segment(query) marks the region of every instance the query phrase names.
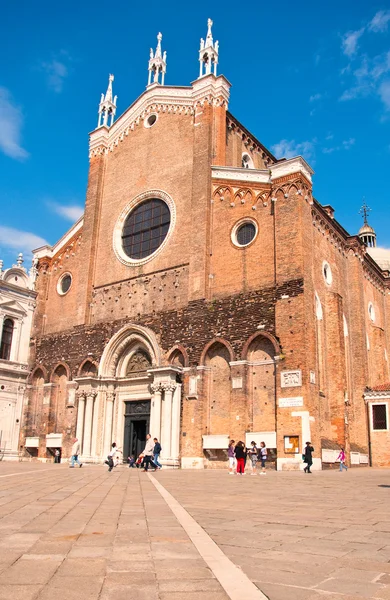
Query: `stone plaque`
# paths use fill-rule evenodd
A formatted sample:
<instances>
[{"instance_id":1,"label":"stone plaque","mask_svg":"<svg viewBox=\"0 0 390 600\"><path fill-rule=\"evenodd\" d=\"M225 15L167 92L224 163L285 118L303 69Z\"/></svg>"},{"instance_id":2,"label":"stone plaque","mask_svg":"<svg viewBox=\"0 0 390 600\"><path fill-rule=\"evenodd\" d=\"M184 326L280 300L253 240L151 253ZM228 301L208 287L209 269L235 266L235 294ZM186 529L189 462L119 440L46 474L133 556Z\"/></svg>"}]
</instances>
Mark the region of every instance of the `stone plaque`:
<instances>
[{"instance_id":1,"label":"stone plaque","mask_svg":"<svg viewBox=\"0 0 390 600\"><path fill-rule=\"evenodd\" d=\"M298 387L302 385L302 374L301 370L296 370L292 371L287 371L281 372L281 388L294 387Z\"/></svg>"},{"instance_id":2,"label":"stone plaque","mask_svg":"<svg viewBox=\"0 0 390 600\"><path fill-rule=\"evenodd\" d=\"M360 460L360 464L368 464L369 462L369 456L365 454L360 454L359 459Z\"/></svg>"},{"instance_id":3,"label":"stone plaque","mask_svg":"<svg viewBox=\"0 0 390 600\"><path fill-rule=\"evenodd\" d=\"M232 388L235 389L241 389L243 386L243 381L242 377L233 377L232 380Z\"/></svg>"},{"instance_id":4,"label":"stone plaque","mask_svg":"<svg viewBox=\"0 0 390 600\"><path fill-rule=\"evenodd\" d=\"M360 453L358 452L351 452L350 455L350 460L351 464L360 464Z\"/></svg>"},{"instance_id":5,"label":"stone plaque","mask_svg":"<svg viewBox=\"0 0 390 600\"><path fill-rule=\"evenodd\" d=\"M289 398L279 398L278 400L278 404L280 408L291 407L298 407L303 406L303 397L291 397Z\"/></svg>"},{"instance_id":6,"label":"stone plaque","mask_svg":"<svg viewBox=\"0 0 390 600\"><path fill-rule=\"evenodd\" d=\"M316 382L316 376L314 371L310 371L310 382L311 384L315 384Z\"/></svg>"},{"instance_id":7,"label":"stone plaque","mask_svg":"<svg viewBox=\"0 0 390 600\"><path fill-rule=\"evenodd\" d=\"M340 453L336 450L330 449L322 449L322 462L327 463L335 463L338 455Z\"/></svg>"},{"instance_id":8,"label":"stone plaque","mask_svg":"<svg viewBox=\"0 0 390 600\"><path fill-rule=\"evenodd\" d=\"M197 376L190 376L189 379L189 396L196 396L197 394Z\"/></svg>"}]
</instances>

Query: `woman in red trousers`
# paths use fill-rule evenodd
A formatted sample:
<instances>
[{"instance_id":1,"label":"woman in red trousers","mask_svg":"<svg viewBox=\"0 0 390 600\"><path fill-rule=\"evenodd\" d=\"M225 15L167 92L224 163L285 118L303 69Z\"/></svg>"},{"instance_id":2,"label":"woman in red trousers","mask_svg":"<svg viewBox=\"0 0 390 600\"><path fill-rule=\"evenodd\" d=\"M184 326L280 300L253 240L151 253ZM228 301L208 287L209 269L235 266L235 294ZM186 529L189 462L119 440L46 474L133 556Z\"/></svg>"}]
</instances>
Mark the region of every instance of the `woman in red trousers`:
<instances>
[{"instance_id":1,"label":"woman in red trousers","mask_svg":"<svg viewBox=\"0 0 390 600\"><path fill-rule=\"evenodd\" d=\"M246 451L244 443L241 441L239 441L236 446L235 449L235 454L237 462L237 474L245 475L245 464L247 456L247 451Z\"/></svg>"}]
</instances>

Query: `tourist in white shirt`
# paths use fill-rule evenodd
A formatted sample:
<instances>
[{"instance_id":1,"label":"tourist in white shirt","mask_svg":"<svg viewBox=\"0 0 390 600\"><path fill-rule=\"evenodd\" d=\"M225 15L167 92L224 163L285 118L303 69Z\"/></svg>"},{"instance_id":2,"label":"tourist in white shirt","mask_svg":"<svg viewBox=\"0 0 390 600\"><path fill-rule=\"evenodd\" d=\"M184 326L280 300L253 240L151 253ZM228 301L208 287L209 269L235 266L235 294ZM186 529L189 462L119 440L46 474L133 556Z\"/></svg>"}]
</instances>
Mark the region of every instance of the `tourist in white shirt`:
<instances>
[{"instance_id":1,"label":"tourist in white shirt","mask_svg":"<svg viewBox=\"0 0 390 600\"><path fill-rule=\"evenodd\" d=\"M80 462L78 457L80 453L80 443L76 437L74 441L71 452L71 463L70 467L74 469L74 464L75 462L80 466L78 467L82 467L82 463Z\"/></svg>"},{"instance_id":2,"label":"tourist in white shirt","mask_svg":"<svg viewBox=\"0 0 390 600\"><path fill-rule=\"evenodd\" d=\"M114 466L114 458L116 454L117 450L117 446L115 442L112 445L111 451L108 453L106 464L108 464L109 468L108 471L111 472Z\"/></svg>"},{"instance_id":3,"label":"tourist in white shirt","mask_svg":"<svg viewBox=\"0 0 390 600\"><path fill-rule=\"evenodd\" d=\"M154 448L154 442L150 434L146 434L146 443L144 451L142 453L144 457L144 471L148 471L149 464L150 465L151 465L155 471L157 469L157 465L153 462Z\"/></svg>"}]
</instances>

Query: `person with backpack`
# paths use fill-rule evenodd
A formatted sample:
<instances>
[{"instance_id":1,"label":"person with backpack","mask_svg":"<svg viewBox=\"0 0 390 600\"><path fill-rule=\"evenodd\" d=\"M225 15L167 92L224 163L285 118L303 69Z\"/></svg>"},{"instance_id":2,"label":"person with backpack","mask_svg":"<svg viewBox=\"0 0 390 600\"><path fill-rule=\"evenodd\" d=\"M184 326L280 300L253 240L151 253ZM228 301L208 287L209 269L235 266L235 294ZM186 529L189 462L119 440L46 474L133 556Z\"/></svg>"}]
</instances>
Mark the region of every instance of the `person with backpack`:
<instances>
[{"instance_id":1,"label":"person with backpack","mask_svg":"<svg viewBox=\"0 0 390 600\"><path fill-rule=\"evenodd\" d=\"M251 475L257 476L256 475L256 466L258 458L258 449L255 441L251 441L251 446L248 451L249 456L251 460L251 464L252 470Z\"/></svg>"},{"instance_id":2,"label":"person with backpack","mask_svg":"<svg viewBox=\"0 0 390 600\"><path fill-rule=\"evenodd\" d=\"M162 469L162 466L159 461L160 454L162 450L161 444L159 443L158 438L154 438L154 439L153 460L154 464L159 468L157 469Z\"/></svg>"},{"instance_id":3,"label":"person with backpack","mask_svg":"<svg viewBox=\"0 0 390 600\"><path fill-rule=\"evenodd\" d=\"M304 450L303 456L302 456L304 463L306 463L304 470L305 473L312 473L310 469L313 463L312 453L314 452L314 449L310 442L306 442L306 446Z\"/></svg>"},{"instance_id":4,"label":"person with backpack","mask_svg":"<svg viewBox=\"0 0 390 600\"><path fill-rule=\"evenodd\" d=\"M267 459L267 449L265 443L266 442L261 442L260 447L259 453L259 457L261 462L261 470L260 475L266 475L265 463Z\"/></svg>"},{"instance_id":5,"label":"person with backpack","mask_svg":"<svg viewBox=\"0 0 390 600\"><path fill-rule=\"evenodd\" d=\"M346 457L345 453L344 448L341 448L340 452L337 459L338 460L340 461L340 472L344 471L343 470L344 468L347 472L348 468L345 463Z\"/></svg>"}]
</instances>

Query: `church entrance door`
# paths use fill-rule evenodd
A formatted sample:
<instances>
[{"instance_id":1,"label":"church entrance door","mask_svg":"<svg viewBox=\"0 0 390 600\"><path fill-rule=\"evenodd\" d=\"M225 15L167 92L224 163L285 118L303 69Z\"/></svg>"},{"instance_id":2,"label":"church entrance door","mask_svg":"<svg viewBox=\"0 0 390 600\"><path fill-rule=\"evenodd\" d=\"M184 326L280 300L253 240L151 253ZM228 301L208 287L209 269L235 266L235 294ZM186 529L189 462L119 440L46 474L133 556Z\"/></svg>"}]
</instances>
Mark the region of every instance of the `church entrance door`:
<instances>
[{"instance_id":1,"label":"church entrance door","mask_svg":"<svg viewBox=\"0 0 390 600\"><path fill-rule=\"evenodd\" d=\"M138 457L144 448L146 441L146 435L149 431L150 413L150 401L130 401L125 403L125 425L124 432L123 455L124 459L126 460L128 456Z\"/></svg>"}]
</instances>

